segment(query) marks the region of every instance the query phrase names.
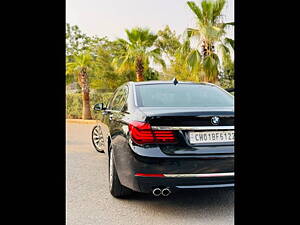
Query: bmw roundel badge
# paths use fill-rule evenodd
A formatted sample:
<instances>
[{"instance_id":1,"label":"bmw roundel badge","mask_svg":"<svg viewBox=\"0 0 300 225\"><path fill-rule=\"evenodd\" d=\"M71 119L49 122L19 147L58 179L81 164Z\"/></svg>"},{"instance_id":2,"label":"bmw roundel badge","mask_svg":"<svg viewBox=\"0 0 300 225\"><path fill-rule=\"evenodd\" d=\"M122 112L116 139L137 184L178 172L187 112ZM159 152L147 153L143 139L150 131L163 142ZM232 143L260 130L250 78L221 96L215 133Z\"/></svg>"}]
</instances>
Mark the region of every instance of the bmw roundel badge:
<instances>
[{"instance_id":1,"label":"bmw roundel badge","mask_svg":"<svg viewBox=\"0 0 300 225\"><path fill-rule=\"evenodd\" d=\"M216 116L213 116L211 119L211 123L214 125L218 125L220 121L220 118Z\"/></svg>"}]
</instances>

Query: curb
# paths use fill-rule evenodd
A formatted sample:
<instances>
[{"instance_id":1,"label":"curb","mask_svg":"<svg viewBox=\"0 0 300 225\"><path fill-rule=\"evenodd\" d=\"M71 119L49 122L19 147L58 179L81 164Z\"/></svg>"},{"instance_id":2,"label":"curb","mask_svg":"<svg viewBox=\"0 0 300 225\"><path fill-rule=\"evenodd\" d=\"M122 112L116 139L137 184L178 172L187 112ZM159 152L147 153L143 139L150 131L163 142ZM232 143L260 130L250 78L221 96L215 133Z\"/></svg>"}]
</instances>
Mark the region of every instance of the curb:
<instances>
[{"instance_id":1,"label":"curb","mask_svg":"<svg viewBox=\"0 0 300 225\"><path fill-rule=\"evenodd\" d=\"M70 123L83 124L97 124L97 121L95 120L89 120L75 119L66 119L66 123Z\"/></svg>"}]
</instances>

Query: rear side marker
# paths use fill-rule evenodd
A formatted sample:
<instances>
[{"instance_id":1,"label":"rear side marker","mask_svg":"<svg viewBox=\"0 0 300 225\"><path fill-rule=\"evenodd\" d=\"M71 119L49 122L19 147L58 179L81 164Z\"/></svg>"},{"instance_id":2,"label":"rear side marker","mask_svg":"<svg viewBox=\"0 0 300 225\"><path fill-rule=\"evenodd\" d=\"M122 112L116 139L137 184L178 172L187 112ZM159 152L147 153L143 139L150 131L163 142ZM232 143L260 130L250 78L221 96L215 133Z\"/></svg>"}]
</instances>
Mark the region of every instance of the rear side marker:
<instances>
[{"instance_id":1,"label":"rear side marker","mask_svg":"<svg viewBox=\"0 0 300 225\"><path fill-rule=\"evenodd\" d=\"M144 177L161 177L178 178L185 178L202 177L223 177L234 176L234 172L231 172L227 173L217 173L199 174L152 174L136 173L135 176Z\"/></svg>"},{"instance_id":2,"label":"rear side marker","mask_svg":"<svg viewBox=\"0 0 300 225\"><path fill-rule=\"evenodd\" d=\"M140 173L136 173L135 176L144 177L164 177L164 175L162 174L148 174Z\"/></svg>"}]
</instances>

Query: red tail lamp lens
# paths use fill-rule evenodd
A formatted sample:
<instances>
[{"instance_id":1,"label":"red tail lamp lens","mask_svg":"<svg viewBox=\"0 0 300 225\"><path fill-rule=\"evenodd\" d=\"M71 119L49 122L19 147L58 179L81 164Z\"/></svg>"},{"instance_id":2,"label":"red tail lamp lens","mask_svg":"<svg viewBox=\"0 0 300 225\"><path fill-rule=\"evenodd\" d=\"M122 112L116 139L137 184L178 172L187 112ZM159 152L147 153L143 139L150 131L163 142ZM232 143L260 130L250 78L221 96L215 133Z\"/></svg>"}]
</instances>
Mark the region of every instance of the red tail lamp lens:
<instances>
[{"instance_id":1,"label":"red tail lamp lens","mask_svg":"<svg viewBox=\"0 0 300 225\"><path fill-rule=\"evenodd\" d=\"M165 143L176 143L176 139L174 131L157 130L153 130L151 129L151 125L147 123L136 121L129 123L129 131L132 139L135 143L140 144L144 144Z\"/></svg>"}]
</instances>

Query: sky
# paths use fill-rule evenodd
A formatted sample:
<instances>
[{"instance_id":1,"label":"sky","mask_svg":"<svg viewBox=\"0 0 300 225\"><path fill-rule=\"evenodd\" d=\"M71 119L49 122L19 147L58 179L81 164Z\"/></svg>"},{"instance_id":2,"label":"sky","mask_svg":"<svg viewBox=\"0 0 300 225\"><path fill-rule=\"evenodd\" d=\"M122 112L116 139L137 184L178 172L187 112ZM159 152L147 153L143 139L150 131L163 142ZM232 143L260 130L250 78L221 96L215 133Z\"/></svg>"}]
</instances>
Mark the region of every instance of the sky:
<instances>
[{"instance_id":1,"label":"sky","mask_svg":"<svg viewBox=\"0 0 300 225\"><path fill-rule=\"evenodd\" d=\"M171 29L176 31L176 34L182 34L187 27L195 27L195 17L186 4L187 0L66 0L66 22L72 25L78 25L83 32L89 35L96 35L100 37L106 36L111 40L118 38L126 38L125 33L125 28L129 29L137 26L150 28L151 31L156 32L166 26L164 25L169 25ZM234 0L228 0L228 1L223 12L224 18L224 22L234 22ZM230 29L228 35L231 39L234 37L233 29ZM201 0L193 0L198 4Z\"/></svg>"}]
</instances>

